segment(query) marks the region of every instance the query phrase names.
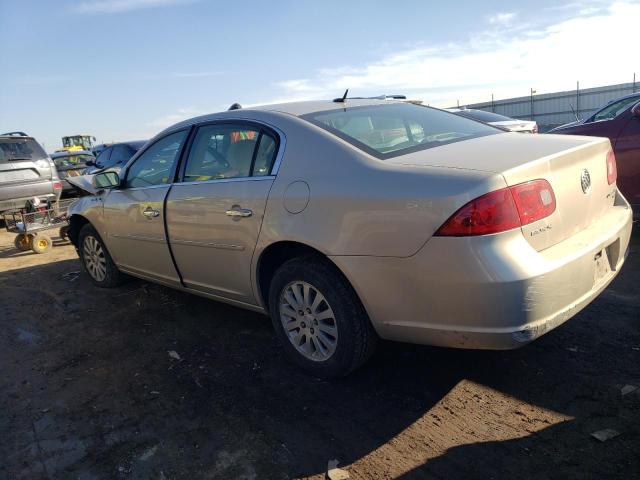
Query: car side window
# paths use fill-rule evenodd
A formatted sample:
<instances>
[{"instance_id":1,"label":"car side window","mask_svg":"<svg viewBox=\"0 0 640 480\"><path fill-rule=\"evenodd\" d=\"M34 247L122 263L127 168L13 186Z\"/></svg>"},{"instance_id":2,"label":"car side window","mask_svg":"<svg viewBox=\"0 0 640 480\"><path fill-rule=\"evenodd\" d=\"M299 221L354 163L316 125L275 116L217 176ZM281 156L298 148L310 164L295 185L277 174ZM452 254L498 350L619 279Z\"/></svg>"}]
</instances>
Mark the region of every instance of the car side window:
<instances>
[{"instance_id":1,"label":"car side window","mask_svg":"<svg viewBox=\"0 0 640 480\"><path fill-rule=\"evenodd\" d=\"M605 120L613 119L629 107L638 102L638 97L633 97L631 98L626 98L619 101L613 103L605 107L598 112L592 117L591 122L595 122Z\"/></svg>"},{"instance_id":2,"label":"car side window","mask_svg":"<svg viewBox=\"0 0 640 480\"><path fill-rule=\"evenodd\" d=\"M271 135L263 131L260 137L252 173L253 176L265 176L270 174L277 152L277 143L275 138Z\"/></svg>"},{"instance_id":3,"label":"car side window","mask_svg":"<svg viewBox=\"0 0 640 480\"><path fill-rule=\"evenodd\" d=\"M183 182L203 181L228 178L247 177L251 175L251 168L257 143L260 135L259 129L243 125L223 124L201 126L197 132L186 164L183 178Z\"/></svg>"},{"instance_id":4,"label":"car side window","mask_svg":"<svg viewBox=\"0 0 640 480\"><path fill-rule=\"evenodd\" d=\"M142 153L135 161L127 171L125 188L145 187L169 183L171 179L172 172L182 146L187 136L187 131L183 130L169 135L157 141Z\"/></svg>"},{"instance_id":5,"label":"car side window","mask_svg":"<svg viewBox=\"0 0 640 480\"><path fill-rule=\"evenodd\" d=\"M109 166L109 162L110 156L112 152L112 147L109 147L101 152L97 157L95 163L97 167L104 168L108 166Z\"/></svg>"},{"instance_id":6,"label":"car side window","mask_svg":"<svg viewBox=\"0 0 640 480\"><path fill-rule=\"evenodd\" d=\"M120 164L121 165L125 163L131 157L130 150L126 145L117 145L113 147L113 152L110 161L110 165L116 165Z\"/></svg>"}]
</instances>

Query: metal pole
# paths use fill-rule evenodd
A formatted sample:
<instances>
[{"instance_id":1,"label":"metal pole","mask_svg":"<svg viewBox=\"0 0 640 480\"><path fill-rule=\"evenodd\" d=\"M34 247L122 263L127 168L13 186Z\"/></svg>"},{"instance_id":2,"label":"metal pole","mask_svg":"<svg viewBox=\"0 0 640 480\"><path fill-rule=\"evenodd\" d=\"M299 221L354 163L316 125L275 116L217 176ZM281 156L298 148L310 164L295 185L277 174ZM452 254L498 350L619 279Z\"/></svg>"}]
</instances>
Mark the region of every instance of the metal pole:
<instances>
[{"instance_id":1,"label":"metal pole","mask_svg":"<svg viewBox=\"0 0 640 480\"><path fill-rule=\"evenodd\" d=\"M534 90L533 88L530 88L530 114L531 120L534 120L534 102L533 98Z\"/></svg>"},{"instance_id":2,"label":"metal pole","mask_svg":"<svg viewBox=\"0 0 640 480\"><path fill-rule=\"evenodd\" d=\"M491 100L492 112L496 113L495 112L495 106L494 99L494 95L492 92L491 96Z\"/></svg>"},{"instance_id":3,"label":"metal pole","mask_svg":"<svg viewBox=\"0 0 640 480\"><path fill-rule=\"evenodd\" d=\"M457 101L457 107L459 108L460 107L459 98Z\"/></svg>"},{"instance_id":4,"label":"metal pole","mask_svg":"<svg viewBox=\"0 0 640 480\"><path fill-rule=\"evenodd\" d=\"M577 81L576 94L576 115L578 118L579 120L580 116L580 92L579 81Z\"/></svg>"},{"instance_id":5,"label":"metal pole","mask_svg":"<svg viewBox=\"0 0 640 480\"><path fill-rule=\"evenodd\" d=\"M635 93L636 91L636 74L634 71L633 78L633 85L632 92Z\"/></svg>"}]
</instances>

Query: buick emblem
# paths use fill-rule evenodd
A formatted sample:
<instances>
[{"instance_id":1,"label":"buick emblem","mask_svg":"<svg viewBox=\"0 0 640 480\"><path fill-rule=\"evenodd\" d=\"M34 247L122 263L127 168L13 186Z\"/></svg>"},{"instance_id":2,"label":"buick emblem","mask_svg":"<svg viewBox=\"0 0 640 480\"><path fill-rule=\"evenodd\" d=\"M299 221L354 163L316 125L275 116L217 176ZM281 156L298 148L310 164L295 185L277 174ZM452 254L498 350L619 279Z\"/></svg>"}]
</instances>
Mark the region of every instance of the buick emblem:
<instances>
[{"instance_id":1,"label":"buick emblem","mask_svg":"<svg viewBox=\"0 0 640 480\"><path fill-rule=\"evenodd\" d=\"M583 169L581 173L581 187L584 194L588 194L590 190L591 186L591 180L590 175L587 169Z\"/></svg>"}]
</instances>

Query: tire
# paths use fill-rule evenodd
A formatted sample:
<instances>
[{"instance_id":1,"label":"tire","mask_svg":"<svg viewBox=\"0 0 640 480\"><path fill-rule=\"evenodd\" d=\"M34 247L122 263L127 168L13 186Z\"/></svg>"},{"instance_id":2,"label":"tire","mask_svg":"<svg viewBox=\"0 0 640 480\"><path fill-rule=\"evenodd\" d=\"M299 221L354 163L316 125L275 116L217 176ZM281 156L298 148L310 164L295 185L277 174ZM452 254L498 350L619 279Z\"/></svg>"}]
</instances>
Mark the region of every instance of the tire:
<instances>
[{"instance_id":1,"label":"tire","mask_svg":"<svg viewBox=\"0 0 640 480\"><path fill-rule=\"evenodd\" d=\"M69 239L69 234L68 236L69 228L70 228L67 224L59 229L59 237L63 240L68 241Z\"/></svg>"},{"instance_id":2,"label":"tire","mask_svg":"<svg viewBox=\"0 0 640 480\"><path fill-rule=\"evenodd\" d=\"M31 237L30 242L30 246L33 251L38 254L42 254L46 253L50 251L52 247L52 241L50 237L44 234L36 234Z\"/></svg>"},{"instance_id":3,"label":"tire","mask_svg":"<svg viewBox=\"0 0 640 480\"><path fill-rule=\"evenodd\" d=\"M124 276L117 268L103 242L99 235L92 225L86 224L81 229L78 236L78 251L83 268L96 286L107 288L115 287L121 284L124 280Z\"/></svg>"},{"instance_id":4,"label":"tire","mask_svg":"<svg viewBox=\"0 0 640 480\"><path fill-rule=\"evenodd\" d=\"M16 236L14 240L14 245L18 250L23 252L31 249L30 240L30 239L26 234L22 233Z\"/></svg>"},{"instance_id":5,"label":"tire","mask_svg":"<svg viewBox=\"0 0 640 480\"><path fill-rule=\"evenodd\" d=\"M270 315L277 335L288 358L295 364L315 376L323 378L333 378L345 376L365 363L375 350L377 336L362 304L350 284L338 269L326 259L314 256L293 258L285 263L275 272L269 291L269 305ZM324 298L317 303L318 293ZM296 305L305 309L295 311ZM302 296L303 302L297 301Z\"/></svg>"}]
</instances>

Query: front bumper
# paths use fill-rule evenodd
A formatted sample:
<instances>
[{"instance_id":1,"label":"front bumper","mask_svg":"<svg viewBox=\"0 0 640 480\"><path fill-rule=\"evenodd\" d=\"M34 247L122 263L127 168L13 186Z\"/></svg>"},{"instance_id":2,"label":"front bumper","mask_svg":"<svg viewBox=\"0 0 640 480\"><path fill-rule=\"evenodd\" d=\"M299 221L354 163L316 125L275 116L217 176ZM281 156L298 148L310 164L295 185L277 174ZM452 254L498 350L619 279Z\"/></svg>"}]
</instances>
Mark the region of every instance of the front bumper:
<instances>
[{"instance_id":1,"label":"front bumper","mask_svg":"<svg viewBox=\"0 0 640 480\"><path fill-rule=\"evenodd\" d=\"M607 215L574 236L541 252L537 252L529 245L519 229L495 235L456 238L434 237L415 255L409 258L340 256L330 257L349 279L360 297L378 334L384 339L449 347L483 349L507 349L519 347L537 338L568 320L593 300L616 276L625 260L632 228L632 211L622 198L623 205L613 207Z\"/></svg>"}]
</instances>

